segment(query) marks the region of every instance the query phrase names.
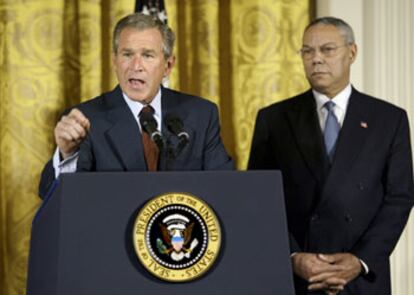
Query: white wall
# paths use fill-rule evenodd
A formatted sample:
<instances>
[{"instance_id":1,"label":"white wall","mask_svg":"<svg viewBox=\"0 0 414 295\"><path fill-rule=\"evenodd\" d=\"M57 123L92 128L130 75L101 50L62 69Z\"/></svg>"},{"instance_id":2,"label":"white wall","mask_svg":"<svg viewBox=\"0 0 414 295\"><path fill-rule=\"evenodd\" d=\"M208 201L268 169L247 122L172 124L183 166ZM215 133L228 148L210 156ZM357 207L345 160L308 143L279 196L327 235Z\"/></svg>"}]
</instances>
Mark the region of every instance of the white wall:
<instances>
[{"instance_id":1,"label":"white wall","mask_svg":"<svg viewBox=\"0 0 414 295\"><path fill-rule=\"evenodd\" d=\"M363 10L362 8L363 0L317 0L316 7L316 13L318 17L327 16L335 16L344 19L353 28L358 49L358 53L357 58L352 67L351 83L358 89L363 91L364 85L364 76L363 67L364 53L363 24Z\"/></svg>"},{"instance_id":2,"label":"white wall","mask_svg":"<svg viewBox=\"0 0 414 295\"><path fill-rule=\"evenodd\" d=\"M353 66L351 80L354 86L362 91L389 101L403 108L407 111L411 124L411 138L414 139L414 105L411 101L414 97L414 0L316 0L317 16L325 16L329 15L342 18L350 24L354 30L359 51L357 61ZM414 294L414 213L412 213L408 224L391 258L392 266L392 286L394 295L405 295Z\"/></svg>"}]
</instances>

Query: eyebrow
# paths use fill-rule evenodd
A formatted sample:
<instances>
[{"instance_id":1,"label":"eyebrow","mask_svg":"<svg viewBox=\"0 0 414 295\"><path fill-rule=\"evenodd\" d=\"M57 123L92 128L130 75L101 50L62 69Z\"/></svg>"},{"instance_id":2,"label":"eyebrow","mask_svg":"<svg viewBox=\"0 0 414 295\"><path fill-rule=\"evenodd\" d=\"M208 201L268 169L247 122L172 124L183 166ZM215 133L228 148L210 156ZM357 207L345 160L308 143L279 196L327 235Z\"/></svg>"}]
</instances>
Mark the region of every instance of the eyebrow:
<instances>
[{"instance_id":1,"label":"eyebrow","mask_svg":"<svg viewBox=\"0 0 414 295\"><path fill-rule=\"evenodd\" d=\"M331 45L337 45L336 42L332 41L330 42L328 42L323 44L317 47L321 47ZM312 46L305 44L303 44L302 47L307 47L312 48Z\"/></svg>"},{"instance_id":2,"label":"eyebrow","mask_svg":"<svg viewBox=\"0 0 414 295\"><path fill-rule=\"evenodd\" d=\"M121 47L120 52L134 52L147 53L151 53L155 54L158 52L154 49L152 49L144 48L136 50L131 48L122 48Z\"/></svg>"},{"instance_id":3,"label":"eyebrow","mask_svg":"<svg viewBox=\"0 0 414 295\"><path fill-rule=\"evenodd\" d=\"M128 48L120 48L120 50L118 51L123 52L132 52L135 50Z\"/></svg>"},{"instance_id":4,"label":"eyebrow","mask_svg":"<svg viewBox=\"0 0 414 295\"><path fill-rule=\"evenodd\" d=\"M142 52L147 53L157 53L157 51L153 49L145 49L145 47L142 51Z\"/></svg>"}]
</instances>

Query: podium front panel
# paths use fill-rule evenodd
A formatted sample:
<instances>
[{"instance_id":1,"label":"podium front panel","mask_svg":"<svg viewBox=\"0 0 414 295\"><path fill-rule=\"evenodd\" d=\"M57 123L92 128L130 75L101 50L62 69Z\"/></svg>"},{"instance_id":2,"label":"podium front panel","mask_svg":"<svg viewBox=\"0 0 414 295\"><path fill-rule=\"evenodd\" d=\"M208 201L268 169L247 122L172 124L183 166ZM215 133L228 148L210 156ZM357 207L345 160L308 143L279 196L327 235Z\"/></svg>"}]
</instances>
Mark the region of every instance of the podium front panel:
<instances>
[{"instance_id":1,"label":"podium front panel","mask_svg":"<svg viewBox=\"0 0 414 295\"><path fill-rule=\"evenodd\" d=\"M79 173L62 175L59 187L51 198L44 204L33 223L27 295L89 295L93 294L108 295L118 294L125 295L150 294L188 295L235 294L243 295L294 294L288 246L288 239L281 176L279 171L250 171L246 172L222 171L200 172ZM212 268L203 276L193 281L182 283L166 282L152 276L141 265L134 250L132 236L134 220L141 207L152 198L162 194L175 192L191 194L202 199L214 210L220 221L222 233L222 243L219 257Z\"/></svg>"}]
</instances>

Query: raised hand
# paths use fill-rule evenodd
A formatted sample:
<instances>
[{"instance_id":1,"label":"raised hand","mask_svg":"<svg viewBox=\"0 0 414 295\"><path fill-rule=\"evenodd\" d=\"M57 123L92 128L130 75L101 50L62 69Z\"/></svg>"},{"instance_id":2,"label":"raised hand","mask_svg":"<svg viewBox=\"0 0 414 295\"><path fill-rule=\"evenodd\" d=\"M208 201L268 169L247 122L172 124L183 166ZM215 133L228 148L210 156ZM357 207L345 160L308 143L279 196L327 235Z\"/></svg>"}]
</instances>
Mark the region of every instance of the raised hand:
<instances>
[{"instance_id":1,"label":"raised hand","mask_svg":"<svg viewBox=\"0 0 414 295\"><path fill-rule=\"evenodd\" d=\"M80 144L84 140L88 133L90 128L90 122L79 109L72 109L68 115L63 116L57 124L54 130L55 140L61 154L64 159L68 157L74 153L78 149Z\"/></svg>"}]
</instances>

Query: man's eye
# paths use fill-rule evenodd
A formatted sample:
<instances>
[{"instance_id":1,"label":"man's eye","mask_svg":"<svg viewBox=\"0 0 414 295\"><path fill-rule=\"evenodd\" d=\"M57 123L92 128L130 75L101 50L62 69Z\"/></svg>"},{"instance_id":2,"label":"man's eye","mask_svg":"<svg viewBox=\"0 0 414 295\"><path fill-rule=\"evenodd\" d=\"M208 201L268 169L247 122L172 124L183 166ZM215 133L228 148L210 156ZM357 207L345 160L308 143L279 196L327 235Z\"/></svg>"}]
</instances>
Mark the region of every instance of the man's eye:
<instances>
[{"instance_id":1,"label":"man's eye","mask_svg":"<svg viewBox=\"0 0 414 295\"><path fill-rule=\"evenodd\" d=\"M314 49L312 48L302 48L300 51L300 52L302 56L302 57L307 58L311 57L314 53Z\"/></svg>"},{"instance_id":2,"label":"man's eye","mask_svg":"<svg viewBox=\"0 0 414 295\"><path fill-rule=\"evenodd\" d=\"M328 54L334 52L336 49L336 47L322 47L321 50L322 53L326 53Z\"/></svg>"},{"instance_id":3,"label":"man's eye","mask_svg":"<svg viewBox=\"0 0 414 295\"><path fill-rule=\"evenodd\" d=\"M132 55L132 53L128 52L124 52L123 55L125 57L131 57Z\"/></svg>"}]
</instances>

